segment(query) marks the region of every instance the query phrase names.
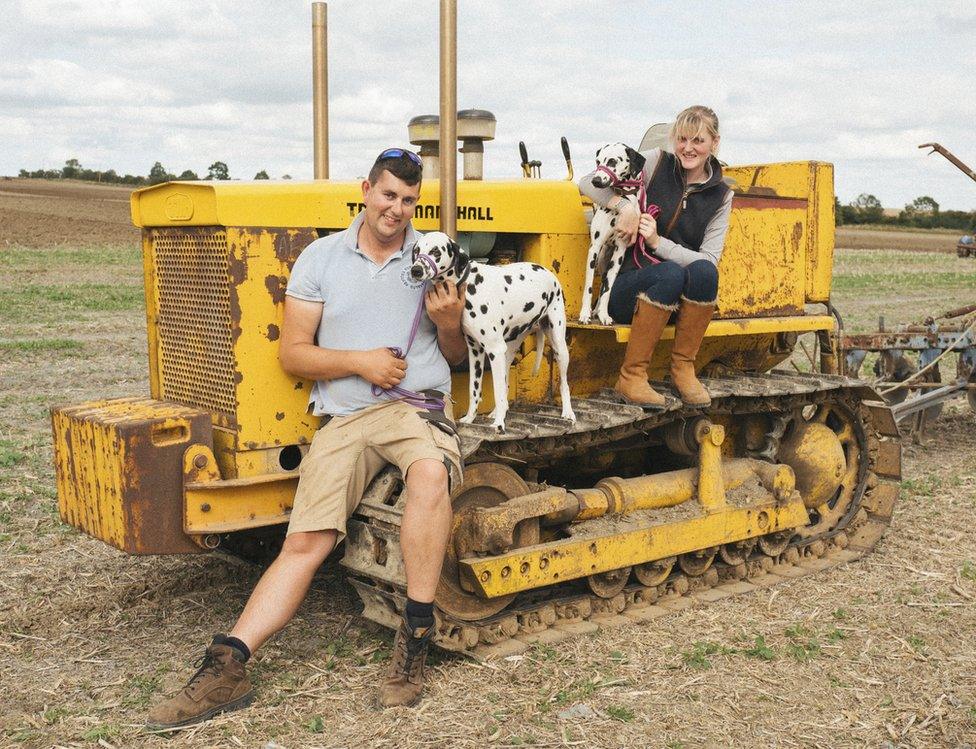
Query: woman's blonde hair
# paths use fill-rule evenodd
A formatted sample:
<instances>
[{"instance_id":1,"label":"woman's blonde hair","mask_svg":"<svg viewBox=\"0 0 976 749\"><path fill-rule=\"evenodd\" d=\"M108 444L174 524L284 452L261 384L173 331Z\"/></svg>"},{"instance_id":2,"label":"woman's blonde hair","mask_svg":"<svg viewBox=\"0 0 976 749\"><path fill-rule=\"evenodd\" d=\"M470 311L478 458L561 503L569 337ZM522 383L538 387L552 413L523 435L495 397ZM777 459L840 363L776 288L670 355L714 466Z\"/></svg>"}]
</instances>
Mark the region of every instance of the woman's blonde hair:
<instances>
[{"instance_id":1,"label":"woman's blonde hair","mask_svg":"<svg viewBox=\"0 0 976 749\"><path fill-rule=\"evenodd\" d=\"M669 132L669 139L673 145L680 134L689 137L694 137L706 131L713 138L719 138L719 122L716 114L711 108L700 105L696 105L687 108L678 114Z\"/></svg>"}]
</instances>

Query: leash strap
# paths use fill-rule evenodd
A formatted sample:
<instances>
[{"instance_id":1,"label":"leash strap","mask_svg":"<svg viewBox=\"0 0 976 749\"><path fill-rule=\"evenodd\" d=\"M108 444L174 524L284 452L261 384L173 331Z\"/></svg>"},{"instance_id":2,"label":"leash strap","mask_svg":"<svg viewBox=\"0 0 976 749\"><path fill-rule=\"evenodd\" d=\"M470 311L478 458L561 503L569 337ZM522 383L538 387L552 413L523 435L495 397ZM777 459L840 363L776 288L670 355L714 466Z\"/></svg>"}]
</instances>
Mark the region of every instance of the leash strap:
<instances>
[{"instance_id":1,"label":"leash strap","mask_svg":"<svg viewBox=\"0 0 976 749\"><path fill-rule=\"evenodd\" d=\"M419 393L397 386L387 389L374 384L371 389L373 397L384 397L394 400L401 400L419 409L444 411L445 406L444 399L430 395L433 391L426 391ZM425 299L429 284L425 282L422 289L418 306L412 324L406 348L404 351L398 347L388 347L395 357L405 359L413 344L421 322ZM420 258L427 258L427 263L433 263L433 260L422 254Z\"/></svg>"},{"instance_id":2,"label":"leash strap","mask_svg":"<svg viewBox=\"0 0 976 749\"><path fill-rule=\"evenodd\" d=\"M656 219L660 212L660 208L655 204L648 205L645 181L645 170L641 171L638 179L624 180L620 179L612 170L603 165L599 165L596 170L607 175L610 179L612 187L627 188L636 188L640 215L646 213ZM637 239L633 247L633 259L637 268L642 268L641 262L638 257L638 253L652 264L658 264L662 261L646 250L644 237L638 233Z\"/></svg>"}]
</instances>

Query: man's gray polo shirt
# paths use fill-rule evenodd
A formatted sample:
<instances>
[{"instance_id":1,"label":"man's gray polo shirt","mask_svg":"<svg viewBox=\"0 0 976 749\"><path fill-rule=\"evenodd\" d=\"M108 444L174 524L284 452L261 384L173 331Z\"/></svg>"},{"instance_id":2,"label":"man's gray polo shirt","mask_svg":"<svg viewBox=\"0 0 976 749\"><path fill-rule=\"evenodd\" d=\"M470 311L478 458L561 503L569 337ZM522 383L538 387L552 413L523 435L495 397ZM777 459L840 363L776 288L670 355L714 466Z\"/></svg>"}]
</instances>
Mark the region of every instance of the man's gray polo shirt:
<instances>
[{"instance_id":1,"label":"man's gray polo shirt","mask_svg":"<svg viewBox=\"0 0 976 749\"><path fill-rule=\"evenodd\" d=\"M303 300L324 303L316 341L323 349L368 350L383 347L396 347L406 350L412 323L423 294L423 284L415 282L409 275L412 248L419 236L408 223L404 245L381 266L376 265L357 246L358 233L365 215L361 212L348 229L316 240L307 246L294 265L286 291L287 295ZM424 310L416 337L408 354L406 375L400 386L416 392L431 388L450 393L450 373L448 365L437 345L436 329ZM346 415L382 401L373 395L369 382L356 375L328 381L315 381L309 401L315 415Z\"/></svg>"}]
</instances>

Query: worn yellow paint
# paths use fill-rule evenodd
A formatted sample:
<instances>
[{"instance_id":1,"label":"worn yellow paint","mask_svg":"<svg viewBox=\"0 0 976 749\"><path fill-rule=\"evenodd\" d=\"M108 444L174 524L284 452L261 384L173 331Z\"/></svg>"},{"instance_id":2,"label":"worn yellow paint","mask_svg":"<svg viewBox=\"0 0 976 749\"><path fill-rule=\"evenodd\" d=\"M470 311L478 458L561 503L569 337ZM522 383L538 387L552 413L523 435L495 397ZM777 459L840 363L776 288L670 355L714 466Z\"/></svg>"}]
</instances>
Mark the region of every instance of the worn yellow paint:
<instances>
[{"instance_id":1,"label":"worn yellow paint","mask_svg":"<svg viewBox=\"0 0 976 749\"><path fill-rule=\"evenodd\" d=\"M831 281L835 231L833 176L833 164L811 161L727 167L723 172L726 177L735 180L735 188L743 190L752 187L769 188L781 196L799 198L807 201L805 223L807 228L804 239L805 251L803 266L807 302L825 302L829 300Z\"/></svg>"},{"instance_id":2,"label":"worn yellow paint","mask_svg":"<svg viewBox=\"0 0 976 749\"><path fill-rule=\"evenodd\" d=\"M207 535L288 522L298 479L297 473L278 473L254 477L222 480L213 454L205 445L193 445L184 454L184 532L194 535ZM204 467L197 467L194 462L200 459Z\"/></svg>"},{"instance_id":3,"label":"worn yellow paint","mask_svg":"<svg viewBox=\"0 0 976 749\"><path fill-rule=\"evenodd\" d=\"M634 530L622 530L595 537L583 535L546 543L495 556L459 559L459 570L466 585L483 597L493 598L702 549L755 537L784 529L800 527L809 521L803 502L796 496L787 503L762 502L746 507L727 507L682 521L659 524Z\"/></svg>"},{"instance_id":4,"label":"worn yellow paint","mask_svg":"<svg viewBox=\"0 0 976 749\"><path fill-rule=\"evenodd\" d=\"M801 333L822 330L833 330L835 325L834 317L824 315L808 315L800 317L779 317L728 319L716 319L711 321L706 329L705 338L726 338L738 336L752 336L791 332ZM626 343L630 336L630 325L614 325L613 330L617 342ZM662 333L661 340L669 341L674 339L674 325L667 325ZM579 329L591 329L606 330L605 326L583 325L575 323L570 326Z\"/></svg>"}]
</instances>

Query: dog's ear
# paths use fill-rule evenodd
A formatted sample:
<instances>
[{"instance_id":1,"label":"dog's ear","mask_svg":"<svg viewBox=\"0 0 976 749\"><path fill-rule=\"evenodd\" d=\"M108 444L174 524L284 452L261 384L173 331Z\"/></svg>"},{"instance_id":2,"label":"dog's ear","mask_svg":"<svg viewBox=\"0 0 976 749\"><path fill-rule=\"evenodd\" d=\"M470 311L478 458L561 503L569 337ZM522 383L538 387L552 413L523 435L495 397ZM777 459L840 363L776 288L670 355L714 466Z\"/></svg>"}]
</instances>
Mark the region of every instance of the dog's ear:
<instances>
[{"instance_id":1,"label":"dog's ear","mask_svg":"<svg viewBox=\"0 0 976 749\"><path fill-rule=\"evenodd\" d=\"M412 262L416 262L418 258L419 254L419 242L415 242L413 246L411 256Z\"/></svg>"},{"instance_id":2,"label":"dog's ear","mask_svg":"<svg viewBox=\"0 0 976 749\"><path fill-rule=\"evenodd\" d=\"M449 249L454 258L452 265L453 270L458 278L463 277L470 261L469 255L458 243L451 241L449 244Z\"/></svg>"},{"instance_id":3,"label":"dog's ear","mask_svg":"<svg viewBox=\"0 0 976 749\"><path fill-rule=\"evenodd\" d=\"M637 176L643 169L646 162L645 157L631 147L627 146L625 150L630 164L630 171L633 176Z\"/></svg>"}]
</instances>

